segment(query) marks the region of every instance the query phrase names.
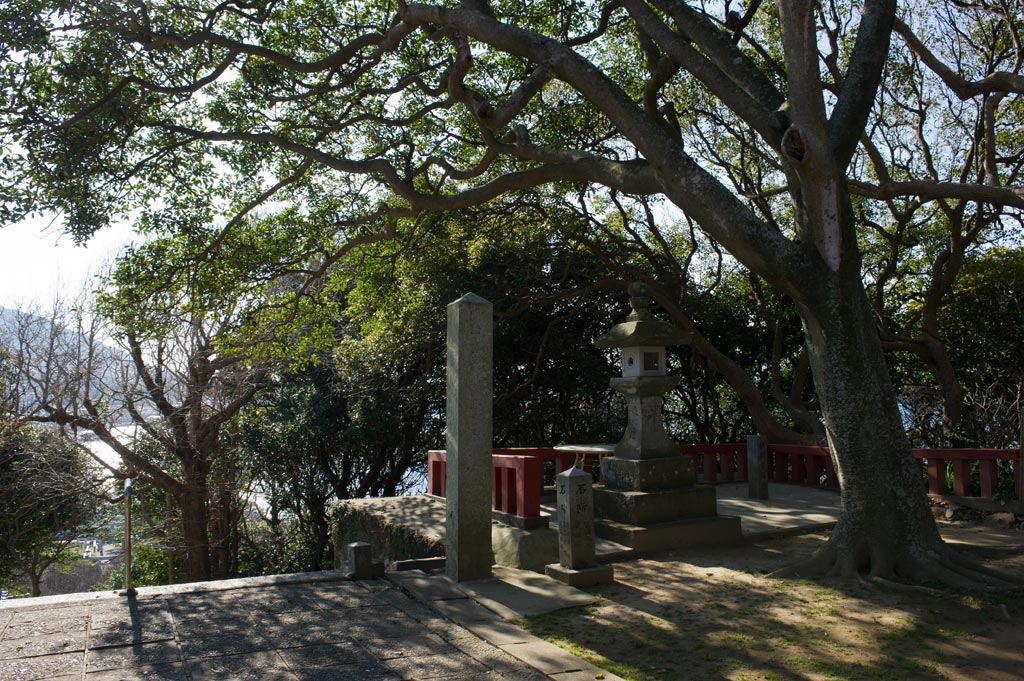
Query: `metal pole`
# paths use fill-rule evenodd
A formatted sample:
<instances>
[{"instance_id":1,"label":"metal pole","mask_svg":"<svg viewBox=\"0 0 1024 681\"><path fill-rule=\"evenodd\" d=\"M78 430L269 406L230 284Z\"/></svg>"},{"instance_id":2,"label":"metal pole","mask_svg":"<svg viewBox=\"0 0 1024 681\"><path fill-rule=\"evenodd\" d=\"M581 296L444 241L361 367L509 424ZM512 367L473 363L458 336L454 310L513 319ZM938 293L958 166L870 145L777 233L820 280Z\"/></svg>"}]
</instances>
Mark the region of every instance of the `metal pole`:
<instances>
[{"instance_id":1,"label":"metal pole","mask_svg":"<svg viewBox=\"0 0 1024 681\"><path fill-rule=\"evenodd\" d=\"M165 506L166 512L165 533L167 544L168 580L168 584L174 584L174 551L171 528L172 518L172 499L170 494L165 492L165 496L166 502Z\"/></svg>"},{"instance_id":2,"label":"metal pole","mask_svg":"<svg viewBox=\"0 0 1024 681\"><path fill-rule=\"evenodd\" d=\"M129 594L132 590L131 581L131 509L132 481L130 478L126 478L124 486L125 512L124 548L125 592Z\"/></svg>"},{"instance_id":3,"label":"metal pole","mask_svg":"<svg viewBox=\"0 0 1024 681\"><path fill-rule=\"evenodd\" d=\"M1019 427L1019 447L1018 458L1016 463L1017 491L1017 502L1024 505L1024 386L1018 386L1017 403L1018 407Z\"/></svg>"}]
</instances>

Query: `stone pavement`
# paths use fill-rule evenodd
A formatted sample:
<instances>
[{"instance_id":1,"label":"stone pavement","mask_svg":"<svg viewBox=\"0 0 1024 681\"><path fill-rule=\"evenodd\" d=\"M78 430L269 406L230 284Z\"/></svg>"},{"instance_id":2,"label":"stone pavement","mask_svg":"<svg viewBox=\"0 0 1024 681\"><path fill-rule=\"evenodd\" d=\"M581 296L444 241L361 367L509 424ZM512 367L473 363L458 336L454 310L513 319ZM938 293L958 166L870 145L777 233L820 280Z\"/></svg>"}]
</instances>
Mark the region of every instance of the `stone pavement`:
<instances>
[{"instance_id":1,"label":"stone pavement","mask_svg":"<svg viewBox=\"0 0 1024 681\"><path fill-rule=\"evenodd\" d=\"M741 517L744 538L751 541L804 532L830 529L838 519L840 511L840 497L837 492L783 483L769 482L769 500L754 500L747 497L747 482L716 485L719 515L732 515ZM1018 552L1024 549L1024 531L1004 530L962 522L947 522L938 517L937 526L943 539L950 544L968 547L976 551L997 553Z\"/></svg>"},{"instance_id":2,"label":"stone pavement","mask_svg":"<svg viewBox=\"0 0 1024 681\"><path fill-rule=\"evenodd\" d=\"M840 496L836 491L768 481L769 496L767 500L749 499L747 482L716 484L718 513L722 515L740 517L744 538L759 539L815 529L825 529L836 522L840 509Z\"/></svg>"},{"instance_id":3,"label":"stone pavement","mask_svg":"<svg viewBox=\"0 0 1024 681\"><path fill-rule=\"evenodd\" d=\"M389 574L387 579L350 582L338 571L143 588L131 599L108 592L0 601L0 681L58 680L63 681L207 680L391 680L582 681L601 678L612 681L618 678L526 632L508 621L514 617L591 602L593 597L538 575L495 568L496 580L464 583L458 586L442 576L429 576L417 571ZM771 483L769 502L753 502L745 498L745 485L719 485L719 513L742 516L744 533L751 540L833 524L839 512L839 496L832 492ZM1023 533L939 522L945 540L979 548L1024 550Z\"/></svg>"},{"instance_id":4,"label":"stone pavement","mask_svg":"<svg viewBox=\"0 0 1024 681\"><path fill-rule=\"evenodd\" d=\"M433 600L418 600L390 580L347 581L340 571L142 588L132 599L109 592L47 597L0 603L0 678L4 681L133 681L137 680L196 681L288 680L295 681L434 679L500 681L576 681L617 678L522 630L480 605L442 577L421 578Z\"/></svg>"}]
</instances>

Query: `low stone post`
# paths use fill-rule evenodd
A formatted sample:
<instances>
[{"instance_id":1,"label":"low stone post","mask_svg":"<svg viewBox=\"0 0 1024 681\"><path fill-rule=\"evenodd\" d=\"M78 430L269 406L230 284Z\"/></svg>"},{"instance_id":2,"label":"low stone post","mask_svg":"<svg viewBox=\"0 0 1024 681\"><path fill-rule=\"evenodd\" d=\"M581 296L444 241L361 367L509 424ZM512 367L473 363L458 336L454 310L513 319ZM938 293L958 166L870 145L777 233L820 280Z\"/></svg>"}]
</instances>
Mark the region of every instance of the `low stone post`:
<instances>
[{"instance_id":1,"label":"low stone post","mask_svg":"<svg viewBox=\"0 0 1024 681\"><path fill-rule=\"evenodd\" d=\"M598 565L595 561L594 512L592 480L591 475L575 466L556 475L556 488L558 512L558 531L559 563L545 566L545 574L572 586L586 586L612 581L614 577L613 567L609 565Z\"/></svg>"},{"instance_id":2,"label":"low stone post","mask_svg":"<svg viewBox=\"0 0 1024 681\"><path fill-rule=\"evenodd\" d=\"M346 562L349 568L351 577L357 580L373 578L372 548L369 543L360 541L349 543L346 547Z\"/></svg>"},{"instance_id":3,"label":"low stone post","mask_svg":"<svg viewBox=\"0 0 1024 681\"><path fill-rule=\"evenodd\" d=\"M348 543L345 548L345 561L349 569L348 578L355 580L382 578L385 572L384 562L373 561L371 544L361 541Z\"/></svg>"},{"instance_id":4,"label":"low stone post","mask_svg":"<svg viewBox=\"0 0 1024 681\"><path fill-rule=\"evenodd\" d=\"M447 306L447 379L446 444L446 574L456 582L490 578L493 559L491 539L493 367L492 304L470 292Z\"/></svg>"},{"instance_id":5,"label":"low stone post","mask_svg":"<svg viewBox=\"0 0 1024 681\"><path fill-rule=\"evenodd\" d=\"M754 435L747 438L747 461L748 483L748 498L765 500L769 500L767 461L767 440L759 435Z\"/></svg>"}]
</instances>

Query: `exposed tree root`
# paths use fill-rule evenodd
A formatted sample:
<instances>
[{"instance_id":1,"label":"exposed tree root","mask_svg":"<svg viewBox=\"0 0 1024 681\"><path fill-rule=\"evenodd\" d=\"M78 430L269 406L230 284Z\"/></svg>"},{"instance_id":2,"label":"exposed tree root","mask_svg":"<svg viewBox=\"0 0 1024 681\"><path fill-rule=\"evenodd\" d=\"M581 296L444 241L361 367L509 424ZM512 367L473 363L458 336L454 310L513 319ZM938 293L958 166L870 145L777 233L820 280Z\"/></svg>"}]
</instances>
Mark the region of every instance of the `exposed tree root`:
<instances>
[{"instance_id":1,"label":"exposed tree root","mask_svg":"<svg viewBox=\"0 0 1024 681\"><path fill-rule=\"evenodd\" d=\"M812 578L824 576L830 572L836 563L836 551L830 542L823 547L815 551L810 557L783 567L767 575L771 578L791 577L806 578Z\"/></svg>"},{"instance_id":2,"label":"exposed tree root","mask_svg":"<svg viewBox=\"0 0 1024 681\"><path fill-rule=\"evenodd\" d=\"M881 585L902 590L938 595L943 593L921 584L935 583L965 591L996 593L1024 591L1024 580L967 557L945 544L930 549L904 550L897 556L881 547L863 543L853 548L838 549L832 538L809 557L785 566L767 576L809 578L832 577L857 580L864 584Z\"/></svg>"},{"instance_id":3,"label":"exposed tree root","mask_svg":"<svg viewBox=\"0 0 1024 681\"><path fill-rule=\"evenodd\" d=\"M944 597L948 595L946 592L922 585L899 582L889 579L875 576L865 578L860 581L867 587L882 587L902 592L928 595L935 597Z\"/></svg>"}]
</instances>

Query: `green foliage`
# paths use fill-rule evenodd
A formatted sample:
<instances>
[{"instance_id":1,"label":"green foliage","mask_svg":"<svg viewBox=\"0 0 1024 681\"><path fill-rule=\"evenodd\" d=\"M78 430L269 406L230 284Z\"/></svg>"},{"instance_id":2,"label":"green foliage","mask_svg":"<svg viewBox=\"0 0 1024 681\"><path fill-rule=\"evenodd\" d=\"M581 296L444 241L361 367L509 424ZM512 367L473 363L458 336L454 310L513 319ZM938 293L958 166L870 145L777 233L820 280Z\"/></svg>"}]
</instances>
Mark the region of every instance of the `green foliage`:
<instances>
[{"instance_id":1,"label":"green foliage","mask_svg":"<svg viewBox=\"0 0 1024 681\"><path fill-rule=\"evenodd\" d=\"M344 376L352 369L383 371L378 384L402 373L385 368L407 360L422 373L418 389L431 406L424 411L432 420L422 426L441 446L446 323L440 310L469 291L490 300L495 306L494 354L495 362L495 446L539 446L569 442L605 441L617 428L607 381L618 369L590 341L619 321L607 295L588 293L587 288L602 269L596 257L556 232L525 205L514 212L510 207L425 217L407 237L366 251L355 270L355 285L348 297L349 312L360 333L341 342L337 355ZM580 289L580 296L566 296L563 292ZM375 382L359 381L364 391Z\"/></svg>"},{"instance_id":2,"label":"green foliage","mask_svg":"<svg viewBox=\"0 0 1024 681\"><path fill-rule=\"evenodd\" d=\"M163 547L135 540L132 546L131 581L133 587L154 586L168 585L168 551ZM119 562L117 568L112 572L106 581L96 586L94 590L99 591L120 590L125 588L124 562ZM175 570L177 574L181 574L181 560L175 557Z\"/></svg>"},{"instance_id":3,"label":"green foliage","mask_svg":"<svg viewBox=\"0 0 1024 681\"><path fill-rule=\"evenodd\" d=\"M939 322L960 370L960 376L966 385L983 386L999 382L1007 392L1024 382L1024 249L998 248L980 253L966 261L952 290L951 299L939 314Z\"/></svg>"},{"instance_id":4,"label":"green foliage","mask_svg":"<svg viewBox=\"0 0 1024 681\"><path fill-rule=\"evenodd\" d=\"M76 536L89 530L96 517L96 502L91 496L96 482L90 478L82 452L53 430L22 427L4 441L0 450L0 581L24 577L32 578L34 591L38 586L38 580L47 568L65 557L67 547Z\"/></svg>"},{"instance_id":5,"label":"green foliage","mask_svg":"<svg viewBox=\"0 0 1024 681\"><path fill-rule=\"evenodd\" d=\"M979 254L966 262L952 292L952 300L940 311L939 320L950 353L965 391L967 408L960 427L954 437L975 446L1005 447L1019 441L1021 391L1024 381L1024 249L1000 249Z\"/></svg>"},{"instance_id":6,"label":"green foliage","mask_svg":"<svg viewBox=\"0 0 1024 681\"><path fill-rule=\"evenodd\" d=\"M315 556L316 550L309 542L308 534L299 526L301 519L290 516L273 523L260 519L248 524L239 554L239 574L245 576L257 576L331 569L333 565L333 552L329 550L323 552L322 556Z\"/></svg>"},{"instance_id":7,"label":"green foliage","mask_svg":"<svg viewBox=\"0 0 1024 681\"><path fill-rule=\"evenodd\" d=\"M1024 343L1019 329L1024 328L1024 250L1014 247L1000 247L980 251L966 259L946 301L938 310L937 321L964 396L963 415L954 429L943 427L941 398L932 388L926 368L914 357L900 357L894 365L894 371L905 390L902 400L911 435L924 446L983 447L1003 448L1019 442L1021 387L1024 383Z\"/></svg>"}]
</instances>

